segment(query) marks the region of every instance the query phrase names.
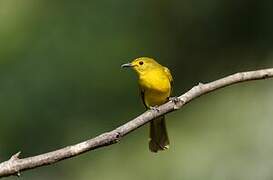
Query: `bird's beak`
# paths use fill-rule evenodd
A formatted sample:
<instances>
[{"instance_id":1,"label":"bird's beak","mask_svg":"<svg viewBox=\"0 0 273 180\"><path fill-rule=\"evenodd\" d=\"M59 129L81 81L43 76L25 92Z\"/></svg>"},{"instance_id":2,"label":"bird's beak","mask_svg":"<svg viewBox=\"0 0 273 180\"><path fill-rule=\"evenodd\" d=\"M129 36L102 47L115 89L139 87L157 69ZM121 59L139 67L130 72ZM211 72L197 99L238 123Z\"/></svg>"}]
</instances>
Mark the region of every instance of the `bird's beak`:
<instances>
[{"instance_id":1,"label":"bird's beak","mask_svg":"<svg viewBox=\"0 0 273 180\"><path fill-rule=\"evenodd\" d=\"M130 63L127 63L120 66L123 68L132 67L134 66Z\"/></svg>"}]
</instances>

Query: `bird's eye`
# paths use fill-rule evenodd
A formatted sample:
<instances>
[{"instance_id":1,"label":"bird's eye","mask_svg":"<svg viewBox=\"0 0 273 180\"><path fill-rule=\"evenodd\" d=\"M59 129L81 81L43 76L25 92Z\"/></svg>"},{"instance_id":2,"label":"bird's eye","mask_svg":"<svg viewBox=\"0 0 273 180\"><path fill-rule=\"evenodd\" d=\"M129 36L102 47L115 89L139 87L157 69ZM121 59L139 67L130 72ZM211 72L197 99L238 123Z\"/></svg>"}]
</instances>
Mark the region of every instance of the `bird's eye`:
<instances>
[{"instance_id":1,"label":"bird's eye","mask_svg":"<svg viewBox=\"0 0 273 180\"><path fill-rule=\"evenodd\" d=\"M144 64L143 61L140 61L139 64L142 65Z\"/></svg>"}]
</instances>

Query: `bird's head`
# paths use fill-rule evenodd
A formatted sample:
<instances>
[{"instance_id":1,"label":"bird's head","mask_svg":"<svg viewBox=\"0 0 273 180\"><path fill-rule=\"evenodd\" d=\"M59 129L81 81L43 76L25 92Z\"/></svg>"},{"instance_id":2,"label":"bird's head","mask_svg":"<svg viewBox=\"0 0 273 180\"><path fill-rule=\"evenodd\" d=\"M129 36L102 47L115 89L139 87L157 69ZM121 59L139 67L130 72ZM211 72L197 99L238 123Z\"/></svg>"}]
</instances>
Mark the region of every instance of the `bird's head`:
<instances>
[{"instance_id":1,"label":"bird's head","mask_svg":"<svg viewBox=\"0 0 273 180\"><path fill-rule=\"evenodd\" d=\"M123 64L121 67L123 68L128 67L130 67L134 69L138 74L142 74L149 70L151 70L160 66L154 59L146 57L141 57L139 58L138 58L134 60L130 63Z\"/></svg>"}]
</instances>

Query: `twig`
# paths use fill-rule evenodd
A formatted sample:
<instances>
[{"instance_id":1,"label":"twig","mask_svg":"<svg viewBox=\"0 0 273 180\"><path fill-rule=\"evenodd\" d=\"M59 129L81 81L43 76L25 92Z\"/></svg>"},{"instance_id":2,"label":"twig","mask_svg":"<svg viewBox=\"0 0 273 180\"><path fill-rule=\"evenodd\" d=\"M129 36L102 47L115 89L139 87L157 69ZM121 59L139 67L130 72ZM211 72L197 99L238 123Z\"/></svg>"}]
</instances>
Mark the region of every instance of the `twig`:
<instances>
[{"instance_id":1,"label":"twig","mask_svg":"<svg viewBox=\"0 0 273 180\"><path fill-rule=\"evenodd\" d=\"M264 79L273 77L273 68L246 72L237 73L215 81L208 83L204 84L200 83L194 87L184 94L180 96L174 101L170 101L158 107L158 110L150 110L145 112L139 116L123 125L109 132L104 133L96 137L83 142L54 151L39 155L31 157L21 159L19 158L20 152L14 155L8 160L0 164L0 177L15 175L19 176L21 172L26 170L35 168L55 163L59 161L79 155L85 152L93 150L101 147L106 146L117 143L122 137L131 132L155 118L162 115L173 111L179 109L184 105L194 99L202 95L227 86L241 82L245 82L246 81Z\"/></svg>"}]
</instances>

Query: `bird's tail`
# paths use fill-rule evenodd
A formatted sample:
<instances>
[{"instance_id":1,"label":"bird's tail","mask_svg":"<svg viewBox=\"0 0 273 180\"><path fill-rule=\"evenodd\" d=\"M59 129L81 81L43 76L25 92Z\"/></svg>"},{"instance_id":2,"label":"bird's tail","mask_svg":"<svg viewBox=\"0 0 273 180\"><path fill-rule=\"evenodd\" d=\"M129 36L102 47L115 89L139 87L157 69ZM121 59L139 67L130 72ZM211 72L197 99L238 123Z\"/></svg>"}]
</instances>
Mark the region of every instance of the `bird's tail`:
<instances>
[{"instance_id":1,"label":"bird's tail","mask_svg":"<svg viewBox=\"0 0 273 180\"><path fill-rule=\"evenodd\" d=\"M169 144L170 144L168 136L165 121L165 117L163 116L161 116L153 120L150 124L150 136L149 147L150 151L155 152L167 149L169 148Z\"/></svg>"}]
</instances>

